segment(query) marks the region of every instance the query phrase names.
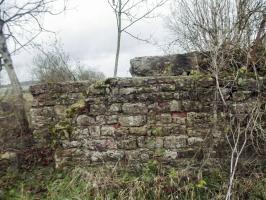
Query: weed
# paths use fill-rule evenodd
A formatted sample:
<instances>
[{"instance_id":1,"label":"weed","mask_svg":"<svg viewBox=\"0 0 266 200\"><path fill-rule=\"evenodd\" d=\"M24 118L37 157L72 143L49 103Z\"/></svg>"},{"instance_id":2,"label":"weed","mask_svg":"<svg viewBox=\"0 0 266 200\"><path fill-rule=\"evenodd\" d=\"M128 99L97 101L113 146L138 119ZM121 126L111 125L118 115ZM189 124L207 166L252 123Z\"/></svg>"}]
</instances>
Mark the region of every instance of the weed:
<instances>
[{"instance_id":1,"label":"weed","mask_svg":"<svg viewBox=\"0 0 266 200\"><path fill-rule=\"evenodd\" d=\"M79 167L62 171L56 171L51 168L37 168L29 172L10 172L0 179L0 187L5 189L0 194L5 197L1 199L14 200L31 200L35 199L52 200L83 199L81 200L129 199L133 200L142 199L156 199L160 200L177 199L185 200L190 199L202 200L211 199L224 199L224 193L226 190L226 180L227 175L218 170L213 169L203 173L200 177L196 173L185 171L181 171L175 168L165 169L160 162L154 160L145 164L137 170L127 166L120 166L115 168L110 168L110 166L81 168ZM246 182L240 180L238 184L245 183L246 185L238 185L240 192L235 194L238 199L249 199L248 194L245 190L251 191L250 198L257 199L261 197L265 197L265 180L257 181L252 185L252 181Z\"/></svg>"}]
</instances>

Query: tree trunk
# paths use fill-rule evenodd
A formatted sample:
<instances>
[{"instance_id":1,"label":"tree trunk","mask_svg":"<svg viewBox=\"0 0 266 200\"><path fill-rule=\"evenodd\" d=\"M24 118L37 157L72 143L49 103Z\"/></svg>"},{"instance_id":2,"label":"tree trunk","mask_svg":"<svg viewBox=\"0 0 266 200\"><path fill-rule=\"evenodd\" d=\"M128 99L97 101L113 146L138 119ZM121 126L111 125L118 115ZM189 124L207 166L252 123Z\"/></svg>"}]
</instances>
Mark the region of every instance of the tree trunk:
<instances>
[{"instance_id":1,"label":"tree trunk","mask_svg":"<svg viewBox=\"0 0 266 200\"><path fill-rule=\"evenodd\" d=\"M118 66L120 53L121 39L122 30L120 29L122 28L121 23L121 14L122 4L121 0L119 2L119 11L117 15L117 46L116 51L115 64L114 73L114 77L117 77Z\"/></svg>"},{"instance_id":2,"label":"tree trunk","mask_svg":"<svg viewBox=\"0 0 266 200\"><path fill-rule=\"evenodd\" d=\"M121 39L121 32L118 32L117 43L117 48L116 53L115 64L114 73L114 77L117 77L118 66L119 60L120 51Z\"/></svg>"},{"instance_id":3,"label":"tree trunk","mask_svg":"<svg viewBox=\"0 0 266 200\"><path fill-rule=\"evenodd\" d=\"M24 106L24 102L22 89L19 81L14 69L12 60L11 56L7 47L6 39L2 31L0 31L0 51L5 69L9 77L12 87L12 93L15 99L14 100L14 108L17 119L21 129L22 136L26 136L26 135L30 134L29 122L28 121L25 108Z\"/></svg>"}]
</instances>

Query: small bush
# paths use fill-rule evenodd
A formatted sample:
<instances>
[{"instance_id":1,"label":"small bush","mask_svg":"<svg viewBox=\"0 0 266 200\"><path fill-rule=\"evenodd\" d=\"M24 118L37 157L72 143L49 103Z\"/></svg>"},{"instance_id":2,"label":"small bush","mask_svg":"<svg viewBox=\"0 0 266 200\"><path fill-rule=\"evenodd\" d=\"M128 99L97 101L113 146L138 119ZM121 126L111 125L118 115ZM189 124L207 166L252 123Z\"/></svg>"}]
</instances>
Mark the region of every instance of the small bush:
<instances>
[{"instance_id":1,"label":"small bush","mask_svg":"<svg viewBox=\"0 0 266 200\"><path fill-rule=\"evenodd\" d=\"M46 50L42 50L34 57L33 62L34 66L33 73L36 79L41 82L62 82L71 81L92 80L97 80L105 78L104 74L96 71L89 68L77 61L72 59L63 49L60 44L56 43L54 45Z\"/></svg>"}]
</instances>

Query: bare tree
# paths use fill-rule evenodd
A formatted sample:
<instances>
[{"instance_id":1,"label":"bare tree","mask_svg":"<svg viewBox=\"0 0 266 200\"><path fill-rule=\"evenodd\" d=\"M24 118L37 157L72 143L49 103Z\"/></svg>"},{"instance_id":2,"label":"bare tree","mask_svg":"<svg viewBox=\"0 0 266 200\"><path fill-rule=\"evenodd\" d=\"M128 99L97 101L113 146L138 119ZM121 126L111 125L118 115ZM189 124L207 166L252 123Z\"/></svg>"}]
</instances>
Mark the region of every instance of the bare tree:
<instances>
[{"instance_id":1,"label":"bare tree","mask_svg":"<svg viewBox=\"0 0 266 200\"><path fill-rule=\"evenodd\" d=\"M33 60L33 74L38 81L43 82L56 82L75 81L75 76L73 71L71 67L72 65L70 56L64 51L62 45L56 41L55 42L48 46L49 47L44 47L39 45L35 45L36 48L38 52L34 57Z\"/></svg>"},{"instance_id":2,"label":"bare tree","mask_svg":"<svg viewBox=\"0 0 266 200\"><path fill-rule=\"evenodd\" d=\"M215 96L220 95L214 100L216 104L220 98L229 117L232 111L224 93L224 88L220 88L220 77L223 72L228 72L235 77L236 82L239 77L239 69L253 71L258 83L254 86L260 92L259 73L265 75L266 63L266 35L265 31L266 21L266 0L197 0L193 1L185 0L176 0L171 15L168 22L168 27L175 37L172 44L177 44L187 51L197 51L207 57L209 61L209 70L216 82L216 87ZM230 132L227 135L228 142L231 148L230 167L228 186L225 199L231 200L235 176L240 157L245 149L248 139L254 135L256 125L259 124L259 115L261 104L258 96L258 102L250 107L250 112L245 117L246 126L242 127L243 121L243 115L235 113L229 121ZM217 113L217 105L214 103L214 113Z\"/></svg>"},{"instance_id":3,"label":"bare tree","mask_svg":"<svg viewBox=\"0 0 266 200\"><path fill-rule=\"evenodd\" d=\"M93 81L98 80L103 80L105 77L105 75L101 72L91 69L90 69L87 67L79 63L77 63L75 71L76 80L89 80Z\"/></svg>"},{"instance_id":4,"label":"bare tree","mask_svg":"<svg viewBox=\"0 0 266 200\"><path fill-rule=\"evenodd\" d=\"M235 50L241 51L240 54L245 55L247 61L248 54L258 52L265 38L265 24L266 0L223 0L219 1L211 0L197 0L193 1L181 0L176 0L170 17L168 23L169 28L175 37L174 44L177 44L186 50L192 51L209 52L211 53L215 51L218 53L223 51L222 57L230 62L229 55L236 55L233 54ZM250 63L240 63L246 66ZM234 57L236 62L238 60ZM237 55L239 57L242 55Z\"/></svg>"},{"instance_id":5,"label":"bare tree","mask_svg":"<svg viewBox=\"0 0 266 200\"><path fill-rule=\"evenodd\" d=\"M49 82L59 82L72 81L91 80L95 80L104 79L104 74L91 69L72 58L69 54L65 52L62 45L56 41L50 46L44 48L42 47L38 47L39 53L34 57L33 62L34 68L33 73L38 81L46 83Z\"/></svg>"},{"instance_id":6,"label":"bare tree","mask_svg":"<svg viewBox=\"0 0 266 200\"><path fill-rule=\"evenodd\" d=\"M122 33L126 33L127 34L135 39L141 40L143 41L144 40L140 38L129 32L128 29L140 21L146 18L146 19L149 18L154 11L165 4L168 0L154 0L153 2L150 0L108 0L108 2L110 6L115 14L116 18L117 32L116 57L115 55L114 77L118 76L117 75L119 59L121 42Z\"/></svg>"},{"instance_id":7,"label":"bare tree","mask_svg":"<svg viewBox=\"0 0 266 200\"><path fill-rule=\"evenodd\" d=\"M29 132L29 124L27 120L26 113L24 106L22 90L21 86L15 71L13 61L11 56L13 52L22 48L33 41L41 32L45 30L42 24L41 20L45 14L57 15L61 12L52 12L52 5L59 0L19 0L21 1L13 0L0 0L0 56L3 61L3 65L7 73L9 78L12 85L13 93L16 96L17 102L15 106L17 113L17 117L20 123L22 133L26 133ZM14 49L15 50L11 51L11 44L13 42ZM62 0L64 4L63 9L64 11L66 1Z\"/></svg>"}]
</instances>

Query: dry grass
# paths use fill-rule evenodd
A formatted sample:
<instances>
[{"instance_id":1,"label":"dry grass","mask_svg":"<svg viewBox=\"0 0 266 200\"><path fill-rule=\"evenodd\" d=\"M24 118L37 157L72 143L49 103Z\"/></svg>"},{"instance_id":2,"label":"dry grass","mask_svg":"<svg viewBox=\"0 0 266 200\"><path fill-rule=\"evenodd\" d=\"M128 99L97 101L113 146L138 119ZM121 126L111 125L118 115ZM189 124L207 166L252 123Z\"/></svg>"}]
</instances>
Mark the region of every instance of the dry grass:
<instances>
[{"instance_id":1,"label":"dry grass","mask_svg":"<svg viewBox=\"0 0 266 200\"><path fill-rule=\"evenodd\" d=\"M202 200L213 199L217 200L225 198L227 174L220 169L211 169L206 172L202 172L200 177L198 172L179 171L174 168L167 169L163 167L156 161L151 161L137 170L127 167L122 167L112 168L105 166L94 168L83 168L77 167L71 170L55 171L51 168L40 168L27 172L22 172L15 174L6 175L4 180L0 181L0 186L6 189L2 191L2 195L7 199L17 200L21 199L26 200L40 199L45 200L90 200L94 199L101 200L115 199L122 200L126 199L133 200L145 199L158 200L178 199L183 200L193 199ZM266 194L264 184L266 183L265 179L244 179L240 177L236 185L234 199L264 199Z\"/></svg>"}]
</instances>

